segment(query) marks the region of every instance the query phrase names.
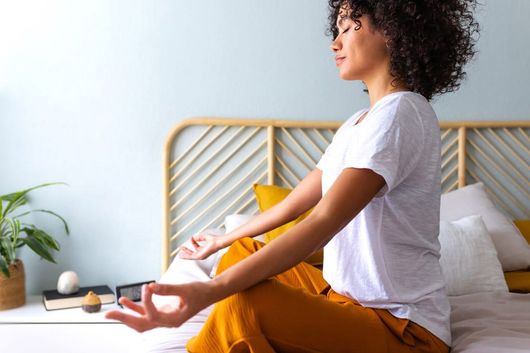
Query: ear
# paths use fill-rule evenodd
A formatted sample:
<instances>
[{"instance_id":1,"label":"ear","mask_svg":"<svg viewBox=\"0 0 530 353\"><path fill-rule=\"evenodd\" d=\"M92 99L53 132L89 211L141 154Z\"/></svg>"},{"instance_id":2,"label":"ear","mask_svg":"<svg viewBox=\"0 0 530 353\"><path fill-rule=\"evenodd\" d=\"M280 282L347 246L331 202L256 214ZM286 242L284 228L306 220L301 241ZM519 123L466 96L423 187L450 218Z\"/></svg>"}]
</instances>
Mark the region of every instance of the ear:
<instances>
[{"instance_id":1,"label":"ear","mask_svg":"<svg viewBox=\"0 0 530 353\"><path fill-rule=\"evenodd\" d=\"M387 31L381 32L378 31L378 32L381 36L381 37L385 44L387 49L390 49L391 45L391 37L385 32Z\"/></svg>"}]
</instances>

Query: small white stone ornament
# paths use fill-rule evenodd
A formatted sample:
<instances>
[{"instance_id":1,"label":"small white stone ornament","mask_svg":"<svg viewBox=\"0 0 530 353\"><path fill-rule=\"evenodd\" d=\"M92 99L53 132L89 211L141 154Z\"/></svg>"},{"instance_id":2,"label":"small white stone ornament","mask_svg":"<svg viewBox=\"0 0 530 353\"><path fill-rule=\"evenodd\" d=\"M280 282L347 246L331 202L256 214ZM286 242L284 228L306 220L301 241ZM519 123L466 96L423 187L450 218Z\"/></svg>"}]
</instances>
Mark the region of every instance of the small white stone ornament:
<instances>
[{"instance_id":1,"label":"small white stone ornament","mask_svg":"<svg viewBox=\"0 0 530 353\"><path fill-rule=\"evenodd\" d=\"M65 295L72 294L78 292L79 288L79 279L76 273L72 271L64 271L59 277L57 285L57 291L61 294Z\"/></svg>"}]
</instances>

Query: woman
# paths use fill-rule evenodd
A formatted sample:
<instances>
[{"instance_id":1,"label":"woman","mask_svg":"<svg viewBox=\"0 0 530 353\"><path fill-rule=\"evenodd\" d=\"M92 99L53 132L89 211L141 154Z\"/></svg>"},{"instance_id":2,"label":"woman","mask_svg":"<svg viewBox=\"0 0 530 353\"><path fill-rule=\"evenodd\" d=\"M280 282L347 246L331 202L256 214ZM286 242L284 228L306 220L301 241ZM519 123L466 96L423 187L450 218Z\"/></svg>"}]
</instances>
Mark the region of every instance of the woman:
<instances>
[{"instance_id":1,"label":"woman","mask_svg":"<svg viewBox=\"0 0 530 353\"><path fill-rule=\"evenodd\" d=\"M433 95L455 90L464 76L463 65L474 55L472 34L479 32L471 11L476 4L472 0L361 1L330 0L330 30L334 39L331 45L342 80L363 80L370 97L370 108L357 112L342 125L314 170L306 176L284 201L235 231L220 238L198 235L192 237L193 249L181 248L180 258L202 259L222 248L231 246L220 262L216 277L210 281L176 285L151 284L143 289L143 301L140 306L123 297L120 302L141 315L136 317L115 311L107 314L108 318L119 320L140 332L162 326L179 326L205 307L217 303L199 335L188 342L188 351L196 352L448 352L451 341L449 323L450 310L439 265L440 138L437 118L429 102ZM249 238L268 231L293 219L315 206L314 210L306 219L266 246ZM170 310L158 310L152 303L152 294L179 296L181 305ZM325 249L323 272L302 261L321 247Z\"/></svg>"}]
</instances>

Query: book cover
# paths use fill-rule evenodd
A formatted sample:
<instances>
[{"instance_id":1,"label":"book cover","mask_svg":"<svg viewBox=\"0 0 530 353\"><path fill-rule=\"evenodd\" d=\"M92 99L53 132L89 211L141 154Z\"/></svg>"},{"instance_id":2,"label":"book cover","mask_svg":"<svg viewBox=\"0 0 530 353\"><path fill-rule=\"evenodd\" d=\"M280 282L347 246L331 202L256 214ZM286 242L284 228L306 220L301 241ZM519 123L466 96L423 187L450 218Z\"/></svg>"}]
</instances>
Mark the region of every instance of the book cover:
<instances>
[{"instance_id":1,"label":"book cover","mask_svg":"<svg viewBox=\"0 0 530 353\"><path fill-rule=\"evenodd\" d=\"M77 293L66 295L61 294L56 290L47 290L43 291L43 303L47 311L54 310L81 307L83 298L87 295L89 291L92 291L99 296L102 304L107 304L114 303L115 299L114 292L106 285L101 285L97 286L91 286L81 287Z\"/></svg>"}]
</instances>

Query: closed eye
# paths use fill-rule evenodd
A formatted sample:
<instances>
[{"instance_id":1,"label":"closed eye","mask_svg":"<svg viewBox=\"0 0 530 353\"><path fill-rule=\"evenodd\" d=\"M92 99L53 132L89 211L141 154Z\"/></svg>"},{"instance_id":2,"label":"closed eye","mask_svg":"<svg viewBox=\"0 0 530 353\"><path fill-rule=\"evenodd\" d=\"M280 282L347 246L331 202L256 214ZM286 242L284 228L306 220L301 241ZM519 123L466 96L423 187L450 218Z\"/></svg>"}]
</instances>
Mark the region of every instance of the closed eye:
<instances>
[{"instance_id":1,"label":"closed eye","mask_svg":"<svg viewBox=\"0 0 530 353\"><path fill-rule=\"evenodd\" d=\"M348 30L352 27L349 27L344 30L345 31L339 32L337 34L335 38L334 36L334 40L338 37L347 32L348 32Z\"/></svg>"}]
</instances>

